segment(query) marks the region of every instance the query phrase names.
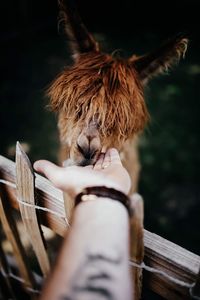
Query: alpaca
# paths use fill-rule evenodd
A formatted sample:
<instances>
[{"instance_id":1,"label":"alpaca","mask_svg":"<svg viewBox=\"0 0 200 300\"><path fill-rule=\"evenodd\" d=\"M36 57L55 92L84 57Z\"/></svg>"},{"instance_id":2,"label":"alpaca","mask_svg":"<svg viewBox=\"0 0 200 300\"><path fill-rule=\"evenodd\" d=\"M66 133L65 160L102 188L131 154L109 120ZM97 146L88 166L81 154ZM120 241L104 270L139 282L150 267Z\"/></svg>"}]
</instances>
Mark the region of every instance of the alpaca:
<instances>
[{"instance_id":1,"label":"alpaca","mask_svg":"<svg viewBox=\"0 0 200 300\"><path fill-rule=\"evenodd\" d=\"M167 70L182 57L184 57L187 47L188 39L182 35L177 36L169 40L158 49L148 54L140 56L133 55L127 59L108 54L101 52L99 44L94 39L84 26L78 13L72 1L59 0L59 4L61 15L61 23L63 23L65 32L68 37L74 63L59 74L50 87L48 93L52 110L58 113L58 126L60 135L61 147L61 159L67 165L77 165L84 166L90 164L94 164L101 152L110 147L114 147L118 149L121 155L122 161L131 176L132 182L131 193L135 192L137 188L140 166L137 153L137 138L139 134L144 128L149 119L149 115L144 98L144 87L151 78Z\"/></svg>"}]
</instances>

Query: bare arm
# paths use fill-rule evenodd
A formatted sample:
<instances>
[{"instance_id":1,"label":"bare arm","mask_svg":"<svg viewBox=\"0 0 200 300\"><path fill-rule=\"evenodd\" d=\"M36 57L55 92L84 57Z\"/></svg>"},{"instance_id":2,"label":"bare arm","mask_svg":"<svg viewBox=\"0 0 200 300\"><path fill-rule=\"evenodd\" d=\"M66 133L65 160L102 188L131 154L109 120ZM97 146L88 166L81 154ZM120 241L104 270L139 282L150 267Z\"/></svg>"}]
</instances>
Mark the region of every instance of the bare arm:
<instances>
[{"instance_id":1,"label":"bare arm","mask_svg":"<svg viewBox=\"0 0 200 300\"><path fill-rule=\"evenodd\" d=\"M130 270L128 262L129 254L129 227L128 214L126 208L119 202L106 198L99 198L94 201L87 201L78 205L75 210L72 221L72 225L64 242L56 264L52 273L47 281L41 296L41 300L56 300L60 299L65 300L77 300L81 299L90 300L111 299L115 300L126 299L131 299L132 293ZM65 191L70 191L75 197L79 191L83 188L90 185L104 185L110 187L117 188L127 194L130 188L130 180L121 164L117 151L113 150L101 157L95 166L87 167L83 168L81 167L59 168L48 162L39 162L34 165L37 170L42 172L58 186ZM76 184L72 181L76 177Z\"/></svg>"},{"instance_id":2,"label":"bare arm","mask_svg":"<svg viewBox=\"0 0 200 300\"><path fill-rule=\"evenodd\" d=\"M41 300L53 300L60 299L64 300L85 299L90 300L110 299L114 300L127 299L131 299L132 291L130 276L130 268L128 263L129 253L129 230L128 215L126 210L121 203L105 198L99 198L98 200L81 203L76 209L69 234L65 240L55 268L48 281L44 289Z\"/></svg>"}]
</instances>

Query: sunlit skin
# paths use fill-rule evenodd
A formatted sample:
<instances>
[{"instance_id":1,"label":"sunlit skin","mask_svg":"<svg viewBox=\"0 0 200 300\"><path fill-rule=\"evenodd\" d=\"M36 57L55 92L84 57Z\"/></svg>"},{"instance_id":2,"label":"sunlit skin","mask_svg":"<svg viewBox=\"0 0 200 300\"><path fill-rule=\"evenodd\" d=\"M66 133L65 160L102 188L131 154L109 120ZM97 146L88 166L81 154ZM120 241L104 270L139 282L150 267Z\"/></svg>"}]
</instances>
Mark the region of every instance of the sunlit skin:
<instances>
[{"instance_id":1,"label":"sunlit skin","mask_svg":"<svg viewBox=\"0 0 200 300\"><path fill-rule=\"evenodd\" d=\"M107 150L105 154L101 153L98 158L98 159L94 165L89 165L84 167L78 166L59 167L51 162L46 160L40 160L34 163L35 170L39 172L44 174L56 187L60 189L64 192L70 193L74 199L78 193L82 191L83 188L91 186L105 186L119 190L126 194L130 192L131 183L129 174L123 166L118 152L116 149L112 148Z\"/></svg>"},{"instance_id":2,"label":"sunlit skin","mask_svg":"<svg viewBox=\"0 0 200 300\"><path fill-rule=\"evenodd\" d=\"M105 298L105 294L110 295L109 299L123 299L121 298L132 299L133 292L132 289L133 282L131 276L129 261L129 222L127 208L118 201L114 201L108 197L98 197L93 201L84 201L78 204L74 212L70 228L63 242L62 247L53 270L44 285L43 290L40 296L40 300L73 299L101 299ZM85 187L94 186L102 186L115 189L128 195L131 184L130 178L126 170L122 164L117 150L112 148L101 154L95 164L83 167L79 166L60 167L48 161L42 160L35 162L34 166L35 170L42 173L57 187L66 193L70 193L74 199ZM101 240L103 235L103 244Z\"/></svg>"}]
</instances>

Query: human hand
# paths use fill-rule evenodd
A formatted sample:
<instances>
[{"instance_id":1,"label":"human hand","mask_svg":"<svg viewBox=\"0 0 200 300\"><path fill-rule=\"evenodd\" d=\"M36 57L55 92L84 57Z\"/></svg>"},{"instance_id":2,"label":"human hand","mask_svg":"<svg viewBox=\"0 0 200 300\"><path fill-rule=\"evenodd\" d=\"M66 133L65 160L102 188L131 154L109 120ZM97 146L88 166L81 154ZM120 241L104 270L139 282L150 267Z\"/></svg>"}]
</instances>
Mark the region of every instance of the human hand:
<instances>
[{"instance_id":1,"label":"human hand","mask_svg":"<svg viewBox=\"0 0 200 300\"><path fill-rule=\"evenodd\" d=\"M81 192L84 188L94 186L105 186L110 188L114 188L121 191L126 194L130 191L131 183L129 175L125 168L123 167L117 150L113 148L108 150L105 154L103 152L100 156L95 165L91 165L83 167L79 166L60 167L46 160L39 160L34 163L34 169L39 172L44 174L55 186L63 191L68 193L75 198L77 194Z\"/></svg>"}]
</instances>

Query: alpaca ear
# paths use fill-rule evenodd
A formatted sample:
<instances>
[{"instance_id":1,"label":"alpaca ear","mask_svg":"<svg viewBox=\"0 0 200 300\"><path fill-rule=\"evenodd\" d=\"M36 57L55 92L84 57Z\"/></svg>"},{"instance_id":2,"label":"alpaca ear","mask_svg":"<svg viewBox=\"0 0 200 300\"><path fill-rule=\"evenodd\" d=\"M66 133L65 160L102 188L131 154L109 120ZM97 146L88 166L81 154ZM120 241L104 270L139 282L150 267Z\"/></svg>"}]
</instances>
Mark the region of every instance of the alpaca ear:
<instances>
[{"instance_id":1,"label":"alpaca ear","mask_svg":"<svg viewBox=\"0 0 200 300\"><path fill-rule=\"evenodd\" d=\"M59 26L61 25L65 34L67 37L69 44L72 56L75 61L79 56L79 54L92 51L97 52L99 51L99 47L98 43L94 40L93 36L88 32L85 26L82 21L75 4L75 0L58 0L59 10L60 11L59 16Z\"/></svg>"},{"instance_id":2,"label":"alpaca ear","mask_svg":"<svg viewBox=\"0 0 200 300\"><path fill-rule=\"evenodd\" d=\"M140 57L132 56L129 60L137 71L142 82L142 83L147 84L148 80L155 76L168 70L175 64L179 62L180 58L185 56L185 53L187 49L188 41L186 37L180 35L171 39L164 44L158 49L150 53Z\"/></svg>"}]
</instances>

